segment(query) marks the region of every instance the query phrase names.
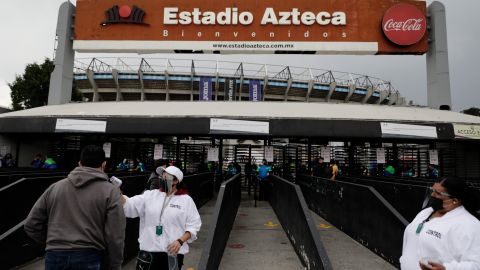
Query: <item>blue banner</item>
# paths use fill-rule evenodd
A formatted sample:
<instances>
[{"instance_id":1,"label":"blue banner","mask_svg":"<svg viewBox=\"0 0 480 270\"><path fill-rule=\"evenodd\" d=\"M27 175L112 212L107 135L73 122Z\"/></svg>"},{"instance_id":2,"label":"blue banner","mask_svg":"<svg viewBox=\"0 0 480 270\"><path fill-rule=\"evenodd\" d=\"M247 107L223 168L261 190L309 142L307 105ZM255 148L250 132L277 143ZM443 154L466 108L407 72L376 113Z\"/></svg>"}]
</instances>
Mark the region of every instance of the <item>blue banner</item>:
<instances>
[{"instance_id":1,"label":"blue banner","mask_svg":"<svg viewBox=\"0 0 480 270\"><path fill-rule=\"evenodd\" d=\"M212 99L212 78L210 77L202 77L200 78L199 89L199 100L202 101L211 101Z\"/></svg>"},{"instance_id":2,"label":"blue banner","mask_svg":"<svg viewBox=\"0 0 480 270\"><path fill-rule=\"evenodd\" d=\"M249 87L249 100L252 101L262 101L262 96L261 85L260 80L250 80Z\"/></svg>"}]
</instances>

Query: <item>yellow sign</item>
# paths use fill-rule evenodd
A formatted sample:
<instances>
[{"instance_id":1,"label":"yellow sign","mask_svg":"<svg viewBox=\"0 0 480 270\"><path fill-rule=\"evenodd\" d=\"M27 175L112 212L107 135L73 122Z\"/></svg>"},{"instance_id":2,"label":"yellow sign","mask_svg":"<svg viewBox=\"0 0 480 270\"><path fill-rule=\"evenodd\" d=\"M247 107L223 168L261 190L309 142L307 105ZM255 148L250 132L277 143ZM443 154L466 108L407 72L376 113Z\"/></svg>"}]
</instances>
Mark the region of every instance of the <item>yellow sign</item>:
<instances>
[{"instance_id":1,"label":"yellow sign","mask_svg":"<svg viewBox=\"0 0 480 270\"><path fill-rule=\"evenodd\" d=\"M263 224L267 227L273 228L279 226L279 224L276 224L271 221L269 221L265 224Z\"/></svg>"},{"instance_id":2,"label":"yellow sign","mask_svg":"<svg viewBox=\"0 0 480 270\"><path fill-rule=\"evenodd\" d=\"M317 225L318 228L323 229L328 229L333 227L331 225L320 223L322 224Z\"/></svg>"},{"instance_id":3,"label":"yellow sign","mask_svg":"<svg viewBox=\"0 0 480 270\"><path fill-rule=\"evenodd\" d=\"M454 124L453 127L454 125L455 138L472 139L476 139L480 140L480 125L466 125Z\"/></svg>"}]
</instances>

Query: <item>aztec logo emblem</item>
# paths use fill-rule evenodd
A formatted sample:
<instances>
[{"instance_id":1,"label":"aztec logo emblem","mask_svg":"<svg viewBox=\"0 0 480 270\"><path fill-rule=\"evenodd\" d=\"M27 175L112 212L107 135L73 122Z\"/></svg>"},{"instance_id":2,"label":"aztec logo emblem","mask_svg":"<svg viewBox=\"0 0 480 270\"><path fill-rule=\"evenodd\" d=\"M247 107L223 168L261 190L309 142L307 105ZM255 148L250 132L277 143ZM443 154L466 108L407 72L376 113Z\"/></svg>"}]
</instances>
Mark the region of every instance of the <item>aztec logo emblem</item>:
<instances>
[{"instance_id":1,"label":"aztec logo emblem","mask_svg":"<svg viewBox=\"0 0 480 270\"><path fill-rule=\"evenodd\" d=\"M146 14L146 12L136 6L131 7L126 5L120 6L120 7L116 5L109 9L105 12L107 20L101 23L102 26L105 26L109 24L137 24L148 25L144 22L144 18Z\"/></svg>"}]
</instances>

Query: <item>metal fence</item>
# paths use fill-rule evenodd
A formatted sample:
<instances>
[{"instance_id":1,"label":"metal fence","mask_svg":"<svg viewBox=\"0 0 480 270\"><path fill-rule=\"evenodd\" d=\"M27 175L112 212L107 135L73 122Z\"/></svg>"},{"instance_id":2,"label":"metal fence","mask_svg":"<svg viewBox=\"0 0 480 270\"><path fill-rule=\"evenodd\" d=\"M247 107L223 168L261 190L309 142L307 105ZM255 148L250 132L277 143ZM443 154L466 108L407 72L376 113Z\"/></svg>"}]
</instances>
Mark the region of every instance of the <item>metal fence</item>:
<instances>
[{"instance_id":1,"label":"metal fence","mask_svg":"<svg viewBox=\"0 0 480 270\"><path fill-rule=\"evenodd\" d=\"M333 269L324 247L322 243L317 229L299 186L291 183L284 179L275 176L271 176L272 181L271 190L269 193L270 202L279 220L303 265L308 269L323 269L328 270Z\"/></svg>"}]
</instances>

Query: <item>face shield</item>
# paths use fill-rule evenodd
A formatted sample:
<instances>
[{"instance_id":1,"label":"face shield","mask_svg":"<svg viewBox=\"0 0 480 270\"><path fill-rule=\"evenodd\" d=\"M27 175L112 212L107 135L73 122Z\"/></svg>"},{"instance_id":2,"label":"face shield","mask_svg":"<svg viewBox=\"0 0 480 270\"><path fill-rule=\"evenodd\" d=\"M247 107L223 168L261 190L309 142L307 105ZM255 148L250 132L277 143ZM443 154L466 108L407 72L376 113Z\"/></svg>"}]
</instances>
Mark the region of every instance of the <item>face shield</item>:
<instances>
[{"instance_id":1,"label":"face shield","mask_svg":"<svg viewBox=\"0 0 480 270\"><path fill-rule=\"evenodd\" d=\"M168 193L172 190L173 186L173 181L175 180L175 176L172 175L168 173L165 173L164 176L166 183L166 192Z\"/></svg>"}]
</instances>

